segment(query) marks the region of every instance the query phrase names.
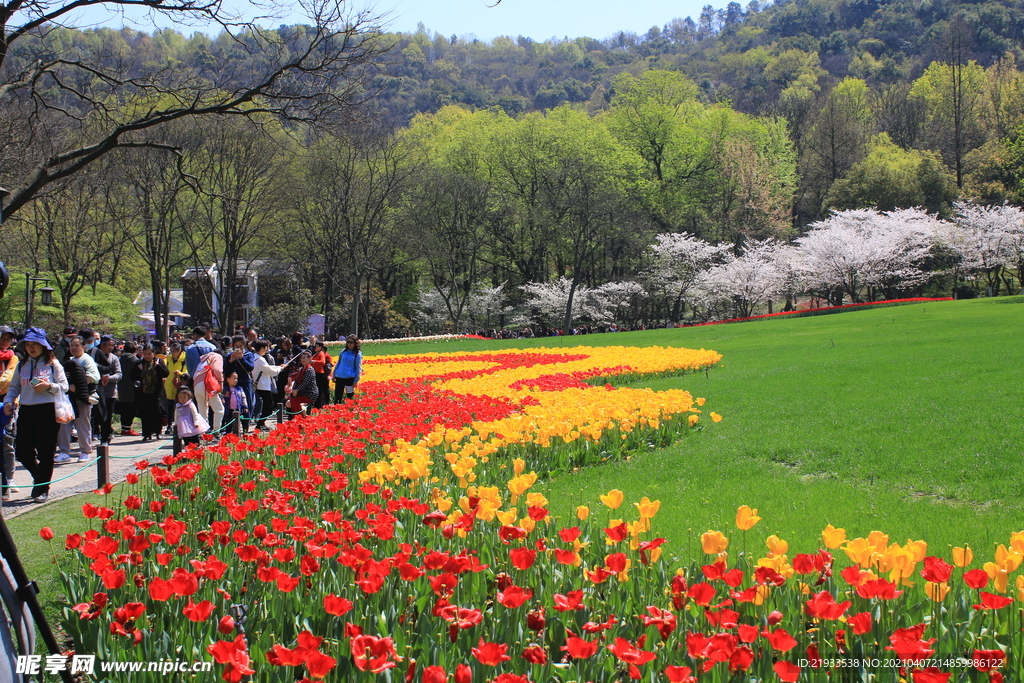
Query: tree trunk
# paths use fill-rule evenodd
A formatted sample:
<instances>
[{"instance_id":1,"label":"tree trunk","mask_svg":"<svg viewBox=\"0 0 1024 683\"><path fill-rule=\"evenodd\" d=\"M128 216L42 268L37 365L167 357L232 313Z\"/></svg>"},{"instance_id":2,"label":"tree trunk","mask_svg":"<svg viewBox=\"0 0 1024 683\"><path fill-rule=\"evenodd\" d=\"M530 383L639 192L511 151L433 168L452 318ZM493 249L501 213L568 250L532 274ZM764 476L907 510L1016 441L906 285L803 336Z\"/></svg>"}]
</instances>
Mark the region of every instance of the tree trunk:
<instances>
[{"instance_id":1,"label":"tree trunk","mask_svg":"<svg viewBox=\"0 0 1024 683\"><path fill-rule=\"evenodd\" d=\"M353 297L350 333L358 336L359 332L359 322L360 302L362 279L362 275L361 271L357 270L356 275L356 281L353 290Z\"/></svg>"},{"instance_id":2,"label":"tree trunk","mask_svg":"<svg viewBox=\"0 0 1024 683\"><path fill-rule=\"evenodd\" d=\"M572 311L577 282L576 278L574 277L571 284L567 301L565 314L563 320L563 333L568 334L572 326Z\"/></svg>"}]
</instances>

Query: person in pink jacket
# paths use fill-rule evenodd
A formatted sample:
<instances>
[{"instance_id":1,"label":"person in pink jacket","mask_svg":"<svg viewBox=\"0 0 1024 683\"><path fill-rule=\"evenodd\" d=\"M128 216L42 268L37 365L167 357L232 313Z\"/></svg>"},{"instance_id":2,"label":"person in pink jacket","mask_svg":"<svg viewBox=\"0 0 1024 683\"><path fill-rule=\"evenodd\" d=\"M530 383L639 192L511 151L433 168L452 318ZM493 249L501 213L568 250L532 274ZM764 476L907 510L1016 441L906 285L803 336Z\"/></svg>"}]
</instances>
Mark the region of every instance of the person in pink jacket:
<instances>
[{"instance_id":1,"label":"person in pink jacket","mask_svg":"<svg viewBox=\"0 0 1024 683\"><path fill-rule=\"evenodd\" d=\"M196 368L194 379L194 389L196 403L201 415L206 417L211 409L213 413L212 427L213 431L219 431L223 421L225 410L221 396L223 385L223 357L219 352L213 351L202 356L200 362Z\"/></svg>"}]
</instances>

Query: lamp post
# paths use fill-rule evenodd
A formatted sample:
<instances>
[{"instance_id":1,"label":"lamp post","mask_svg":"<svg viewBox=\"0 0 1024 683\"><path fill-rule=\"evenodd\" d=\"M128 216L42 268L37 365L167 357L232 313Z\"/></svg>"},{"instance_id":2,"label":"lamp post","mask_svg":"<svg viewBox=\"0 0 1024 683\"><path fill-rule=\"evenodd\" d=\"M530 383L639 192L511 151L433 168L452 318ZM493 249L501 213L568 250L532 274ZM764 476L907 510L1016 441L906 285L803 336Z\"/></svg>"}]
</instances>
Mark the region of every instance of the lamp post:
<instances>
[{"instance_id":1,"label":"lamp post","mask_svg":"<svg viewBox=\"0 0 1024 683\"><path fill-rule=\"evenodd\" d=\"M49 285L50 278L35 277L26 272L25 330L31 327L32 317L34 310L34 301L36 290L36 283L41 281ZM43 295L42 300L42 305L50 305L52 301L53 288L46 286L40 289Z\"/></svg>"}]
</instances>

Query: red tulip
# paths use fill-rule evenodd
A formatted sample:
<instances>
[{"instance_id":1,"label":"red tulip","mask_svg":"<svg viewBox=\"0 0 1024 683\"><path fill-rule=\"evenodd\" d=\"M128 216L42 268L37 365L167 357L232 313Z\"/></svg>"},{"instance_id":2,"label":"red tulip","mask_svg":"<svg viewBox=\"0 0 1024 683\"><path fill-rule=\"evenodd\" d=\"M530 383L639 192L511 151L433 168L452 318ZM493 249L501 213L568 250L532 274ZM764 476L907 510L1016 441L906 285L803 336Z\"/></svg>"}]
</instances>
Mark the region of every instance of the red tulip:
<instances>
[{"instance_id":1,"label":"red tulip","mask_svg":"<svg viewBox=\"0 0 1024 683\"><path fill-rule=\"evenodd\" d=\"M533 594L532 589L515 586L510 586L503 591L498 593L497 598L498 602L507 608L512 609L516 609L532 598Z\"/></svg>"},{"instance_id":2,"label":"red tulip","mask_svg":"<svg viewBox=\"0 0 1024 683\"><path fill-rule=\"evenodd\" d=\"M976 649L973 651L972 664L978 671L985 672L992 671L1001 667L1005 661L1006 655L1002 650L982 650Z\"/></svg>"},{"instance_id":3,"label":"red tulip","mask_svg":"<svg viewBox=\"0 0 1024 683\"><path fill-rule=\"evenodd\" d=\"M806 611L808 615L817 618L828 620L836 620L849 608L852 603L848 600L841 603L836 603L832 594L827 591L821 591L806 603Z\"/></svg>"},{"instance_id":4,"label":"red tulip","mask_svg":"<svg viewBox=\"0 0 1024 683\"><path fill-rule=\"evenodd\" d=\"M234 641L219 641L207 646L207 650L214 658L215 662L226 665L221 677L230 683L237 683L246 675L254 674L256 672L249 666L250 661L243 634L238 636Z\"/></svg>"},{"instance_id":5,"label":"red tulip","mask_svg":"<svg viewBox=\"0 0 1024 683\"><path fill-rule=\"evenodd\" d=\"M533 664L543 664L547 663L547 652L544 648L537 646L532 646L524 649L522 654L522 658Z\"/></svg>"},{"instance_id":6,"label":"red tulip","mask_svg":"<svg viewBox=\"0 0 1024 683\"><path fill-rule=\"evenodd\" d=\"M447 683L447 673L441 666L428 666L423 670L422 679L422 683Z\"/></svg>"},{"instance_id":7,"label":"red tulip","mask_svg":"<svg viewBox=\"0 0 1024 683\"><path fill-rule=\"evenodd\" d=\"M670 683L696 683L697 679L691 675L691 668L684 666L667 666L665 669L665 673Z\"/></svg>"},{"instance_id":8,"label":"red tulip","mask_svg":"<svg viewBox=\"0 0 1024 683\"><path fill-rule=\"evenodd\" d=\"M380 638L369 635L360 635L355 637L350 641L353 660L358 669L376 674L396 666L396 662L391 657L397 658L392 638Z\"/></svg>"},{"instance_id":9,"label":"red tulip","mask_svg":"<svg viewBox=\"0 0 1024 683\"><path fill-rule=\"evenodd\" d=\"M194 622L205 622L213 612L214 606L212 602L205 600L197 604L190 599L187 605L183 608L182 613L190 620Z\"/></svg>"},{"instance_id":10,"label":"red tulip","mask_svg":"<svg viewBox=\"0 0 1024 683\"><path fill-rule=\"evenodd\" d=\"M797 642L785 629L781 627L772 632L765 630L763 634L774 650L781 652L787 652L796 646Z\"/></svg>"},{"instance_id":11,"label":"red tulip","mask_svg":"<svg viewBox=\"0 0 1024 683\"><path fill-rule=\"evenodd\" d=\"M510 560L513 566L520 570L527 570L533 565L536 556L536 552L527 548L514 548L509 551Z\"/></svg>"},{"instance_id":12,"label":"red tulip","mask_svg":"<svg viewBox=\"0 0 1024 683\"><path fill-rule=\"evenodd\" d=\"M993 594L986 591L980 591L981 603L973 605L974 610L990 609L993 610L1005 607L1013 603L1012 599L1007 597Z\"/></svg>"},{"instance_id":13,"label":"red tulip","mask_svg":"<svg viewBox=\"0 0 1024 683\"><path fill-rule=\"evenodd\" d=\"M219 620L218 627L218 632L225 635L229 635L235 630L235 621L231 615L225 615Z\"/></svg>"},{"instance_id":14,"label":"red tulip","mask_svg":"<svg viewBox=\"0 0 1024 683\"><path fill-rule=\"evenodd\" d=\"M472 683L472 670L467 664L459 664L456 668L454 677L455 683Z\"/></svg>"},{"instance_id":15,"label":"red tulip","mask_svg":"<svg viewBox=\"0 0 1024 683\"><path fill-rule=\"evenodd\" d=\"M325 611L334 616L342 616L348 612L353 608L353 603L346 599L332 594L324 596L323 602Z\"/></svg>"},{"instance_id":16,"label":"red tulip","mask_svg":"<svg viewBox=\"0 0 1024 683\"><path fill-rule=\"evenodd\" d=\"M634 665L643 665L655 659L656 657L655 653L643 650L629 642L628 640L619 637L615 639L614 644L607 646L607 649L613 653L620 660L626 663Z\"/></svg>"},{"instance_id":17,"label":"red tulip","mask_svg":"<svg viewBox=\"0 0 1024 683\"><path fill-rule=\"evenodd\" d=\"M50 527L42 527L39 532L40 537L44 540L49 541L53 539L55 535L53 531Z\"/></svg>"},{"instance_id":18,"label":"red tulip","mask_svg":"<svg viewBox=\"0 0 1024 683\"><path fill-rule=\"evenodd\" d=\"M872 627L872 619L871 614L867 612L863 612L852 616L848 618L847 622L852 628L855 634L862 635L871 631Z\"/></svg>"},{"instance_id":19,"label":"red tulip","mask_svg":"<svg viewBox=\"0 0 1024 683\"><path fill-rule=\"evenodd\" d=\"M591 642L577 636L570 636L566 638L566 643L561 649L569 654L573 659L586 659L594 655L598 651L599 643L595 641Z\"/></svg>"},{"instance_id":20,"label":"red tulip","mask_svg":"<svg viewBox=\"0 0 1024 683\"><path fill-rule=\"evenodd\" d=\"M967 585L972 588L977 589L985 588L989 582L989 575L982 569L975 569L969 571L964 574L964 580Z\"/></svg>"},{"instance_id":21,"label":"red tulip","mask_svg":"<svg viewBox=\"0 0 1024 683\"><path fill-rule=\"evenodd\" d=\"M948 683L949 678L952 676L952 672L944 673L940 671L937 667L930 667L923 669L914 671L912 675L913 679L913 683Z\"/></svg>"},{"instance_id":22,"label":"red tulip","mask_svg":"<svg viewBox=\"0 0 1024 683\"><path fill-rule=\"evenodd\" d=\"M570 591L567 595L559 594L554 594L554 609L558 611L572 611L582 608L583 591L577 591Z\"/></svg>"},{"instance_id":23,"label":"red tulip","mask_svg":"<svg viewBox=\"0 0 1024 683\"><path fill-rule=\"evenodd\" d=\"M801 668L795 664L781 660L776 662L773 666L775 673L779 676L780 680L786 683L795 683L798 679Z\"/></svg>"},{"instance_id":24,"label":"red tulip","mask_svg":"<svg viewBox=\"0 0 1024 683\"><path fill-rule=\"evenodd\" d=\"M477 647L470 648L473 655L481 664L489 666L497 666L502 662L512 659L506 653L508 648L507 644L487 643L481 637Z\"/></svg>"}]
</instances>

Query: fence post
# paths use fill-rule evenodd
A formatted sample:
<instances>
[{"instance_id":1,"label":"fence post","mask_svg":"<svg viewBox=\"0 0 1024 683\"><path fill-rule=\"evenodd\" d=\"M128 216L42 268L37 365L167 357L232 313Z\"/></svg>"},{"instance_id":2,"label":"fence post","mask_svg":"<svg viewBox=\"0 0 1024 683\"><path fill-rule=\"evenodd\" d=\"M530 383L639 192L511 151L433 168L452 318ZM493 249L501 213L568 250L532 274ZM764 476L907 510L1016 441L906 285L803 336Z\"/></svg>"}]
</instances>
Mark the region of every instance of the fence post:
<instances>
[{"instance_id":1,"label":"fence post","mask_svg":"<svg viewBox=\"0 0 1024 683\"><path fill-rule=\"evenodd\" d=\"M96 447L97 459L97 488L102 490L109 482L109 445L105 444L101 444Z\"/></svg>"},{"instance_id":2,"label":"fence post","mask_svg":"<svg viewBox=\"0 0 1024 683\"><path fill-rule=\"evenodd\" d=\"M235 434L236 436L240 435L241 417L240 411L236 410L232 410L230 414L232 420L230 425L231 433Z\"/></svg>"},{"instance_id":3,"label":"fence post","mask_svg":"<svg viewBox=\"0 0 1024 683\"><path fill-rule=\"evenodd\" d=\"M277 423L280 427L284 420L284 403L277 403Z\"/></svg>"},{"instance_id":4,"label":"fence post","mask_svg":"<svg viewBox=\"0 0 1024 683\"><path fill-rule=\"evenodd\" d=\"M175 426L172 433L173 434L172 441L172 451L174 455L179 454L182 450L182 442L181 438L178 433L178 432Z\"/></svg>"}]
</instances>

